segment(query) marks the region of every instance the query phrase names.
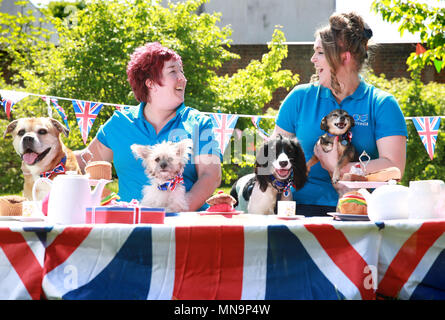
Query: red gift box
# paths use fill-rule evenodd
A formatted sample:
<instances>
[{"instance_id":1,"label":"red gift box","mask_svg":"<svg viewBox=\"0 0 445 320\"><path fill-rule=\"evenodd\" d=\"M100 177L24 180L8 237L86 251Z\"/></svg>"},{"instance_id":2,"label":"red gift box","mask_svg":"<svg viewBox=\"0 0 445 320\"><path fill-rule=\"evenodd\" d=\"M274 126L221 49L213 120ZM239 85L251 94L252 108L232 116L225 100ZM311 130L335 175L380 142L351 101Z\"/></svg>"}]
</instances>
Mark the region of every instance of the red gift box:
<instances>
[{"instance_id":1,"label":"red gift box","mask_svg":"<svg viewBox=\"0 0 445 320\"><path fill-rule=\"evenodd\" d=\"M142 223L163 224L165 216L165 208L152 208L136 206L132 207L110 206L97 206L95 207L90 207L86 208L86 223L90 223L94 224L101 223L116 223L137 224Z\"/></svg>"}]
</instances>

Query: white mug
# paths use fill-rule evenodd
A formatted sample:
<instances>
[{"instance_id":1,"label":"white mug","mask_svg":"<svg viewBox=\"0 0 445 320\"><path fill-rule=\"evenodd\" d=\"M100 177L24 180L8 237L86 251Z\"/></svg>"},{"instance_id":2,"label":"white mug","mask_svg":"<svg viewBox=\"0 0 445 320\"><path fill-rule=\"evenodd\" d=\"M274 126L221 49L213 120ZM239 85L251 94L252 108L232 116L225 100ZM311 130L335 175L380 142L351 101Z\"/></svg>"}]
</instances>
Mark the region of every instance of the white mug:
<instances>
[{"instance_id":1,"label":"white mug","mask_svg":"<svg viewBox=\"0 0 445 320\"><path fill-rule=\"evenodd\" d=\"M410 181L409 187L410 191L409 204L409 217L416 219L427 219L442 218L442 212L439 212L438 207L437 207L445 189L444 181L440 180L422 180L418 181Z\"/></svg>"},{"instance_id":2,"label":"white mug","mask_svg":"<svg viewBox=\"0 0 445 320\"><path fill-rule=\"evenodd\" d=\"M277 206L277 215L280 216L286 217L290 216L294 216L296 213L296 202L294 201L278 201Z\"/></svg>"}]
</instances>

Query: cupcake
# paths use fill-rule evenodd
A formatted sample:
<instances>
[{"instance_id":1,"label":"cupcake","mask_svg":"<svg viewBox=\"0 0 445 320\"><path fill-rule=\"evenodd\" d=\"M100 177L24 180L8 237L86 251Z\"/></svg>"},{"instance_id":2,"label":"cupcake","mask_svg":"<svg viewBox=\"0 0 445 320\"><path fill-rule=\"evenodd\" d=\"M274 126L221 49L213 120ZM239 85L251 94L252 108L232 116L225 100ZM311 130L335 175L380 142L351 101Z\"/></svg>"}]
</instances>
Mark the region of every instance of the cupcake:
<instances>
[{"instance_id":1,"label":"cupcake","mask_svg":"<svg viewBox=\"0 0 445 320\"><path fill-rule=\"evenodd\" d=\"M112 178L112 168L110 163L106 161L95 161L88 163L88 164L85 168L86 173L89 174L90 178L95 180L102 179L111 180Z\"/></svg>"},{"instance_id":2,"label":"cupcake","mask_svg":"<svg viewBox=\"0 0 445 320\"><path fill-rule=\"evenodd\" d=\"M0 197L0 216L21 216L22 214L22 210L23 202L26 201L26 198L19 196L11 195L9 196L4 196Z\"/></svg>"}]
</instances>

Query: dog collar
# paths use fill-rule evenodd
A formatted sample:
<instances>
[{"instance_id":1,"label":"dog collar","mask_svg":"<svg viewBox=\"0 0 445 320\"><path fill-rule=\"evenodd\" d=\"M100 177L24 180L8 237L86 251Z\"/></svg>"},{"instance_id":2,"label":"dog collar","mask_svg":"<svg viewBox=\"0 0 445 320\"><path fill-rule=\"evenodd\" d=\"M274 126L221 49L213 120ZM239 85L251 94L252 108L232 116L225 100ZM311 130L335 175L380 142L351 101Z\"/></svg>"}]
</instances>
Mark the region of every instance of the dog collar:
<instances>
[{"instance_id":1,"label":"dog collar","mask_svg":"<svg viewBox=\"0 0 445 320\"><path fill-rule=\"evenodd\" d=\"M176 186L176 184L180 183L183 184L184 182L184 180L182 174L180 174L178 175L164 183L158 186L158 189L162 191L166 191L170 189L171 191L175 190Z\"/></svg>"},{"instance_id":2,"label":"dog collar","mask_svg":"<svg viewBox=\"0 0 445 320\"><path fill-rule=\"evenodd\" d=\"M353 132L349 131L343 134L344 135L339 136L339 139L340 143L345 144L347 144L347 142L351 143L352 141L352 133ZM337 135L330 134L332 133L327 132L327 135L331 137L335 137Z\"/></svg>"},{"instance_id":3,"label":"dog collar","mask_svg":"<svg viewBox=\"0 0 445 320\"><path fill-rule=\"evenodd\" d=\"M67 157L66 158L66 154L61 160L61 161L53 170L47 171L40 173L40 177L49 178L54 175L61 174L66 172L65 166Z\"/></svg>"},{"instance_id":4,"label":"dog collar","mask_svg":"<svg viewBox=\"0 0 445 320\"><path fill-rule=\"evenodd\" d=\"M288 178L287 180L283 181L278 180L275 176L271 175L269 176L271 181L272 186L275 188L278 192L283 193L284 196L288 196L289 194L290 187L293 186L292 179L293 181L293 172L291 172L291 174Z\"/></svg>"}]
</instances>

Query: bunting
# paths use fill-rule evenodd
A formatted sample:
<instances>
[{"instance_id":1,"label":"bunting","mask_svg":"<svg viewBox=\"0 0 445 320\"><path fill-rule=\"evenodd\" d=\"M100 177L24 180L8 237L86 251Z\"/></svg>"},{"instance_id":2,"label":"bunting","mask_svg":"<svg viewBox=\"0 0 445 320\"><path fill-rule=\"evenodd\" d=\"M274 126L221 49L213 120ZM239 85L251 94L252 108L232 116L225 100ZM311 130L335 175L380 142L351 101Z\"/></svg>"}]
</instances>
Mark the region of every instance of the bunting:
<instances>
[{"instance_id":1,"label":"bunting","mask_svg":"<svg viewBox=\"0 0 445 320\"><path fill-rule=\"evenodd\" d=\"M16 91L8 90L0 90L1 102L2 105L7 115L7 118L10 119L10 114L14 105L16 103L29 95L29 93Z\"/></svg>"},{"instance_id":2,"label":"bunting","mask_svg":"<svg viewBox=\"0 0 445 320\"><path fill-rule=\"evenodd\" d=\"M416 129L427 152L431 160L433 160L437 136L439 131L440 121L440 117L436 116L437 117L413 117L412 120Z\"/></svg>"},{"instance_id":3,"label":"bunting","mask_svg":"<svg viewBox=\"0 0 445 320\"><path fill-rule=\"evenodd\" d=\"M72 101L77 121L82 137L84 144L87 144L87 140L88 136L93 124L103 105L104 104L93 102L77 100Z\"/></svg>"},{"instance_id":4,"label":"bunting","mask_svg":"<svg viewBox=\"0 0 445 320\"><path fill-rule=\"evenodd\" d=\"M254 126L258 131L259 135L265 140L267 140L269 136L259 125L262 119L260 116L252 116L251 120Z\"/></svg>"},{"instance_id":5,"label":"bunting","mask_svg":"<svg viewBox=\"0 0 445 320\"><path fill-rule=\"evenodd\" d=\"M230 114L214 113L210 113L209 115L213 123L214 127L213 131L217 140L222 154L224 154L225 149L232 135L238 119L240 117L237 115Z\"/></svg>"},{"instance_id":6,"label":"bunting","mask_svg":"<svg viewBox=\"0 0 445 320\"><path fill-rule=\"evenodd\" d=\"M58 100L54 98L51 98L44 96L42 97L41 97L44 101L48 103L48 99L52 104L63 120L68 130L69 130L69 127L67 119L67 115L64 109L58 104Z\"/></svg>"},{"instance_id":7,"label":"bunting","mask_svg":"<svg viewBox=\"0 0 445 320\"><path fill-rule=\"evenodd\" d=\"M419 55L424 53L425 51L426 53L426 49L419 43L417 43L416 48L416 55Z\"/></svg>"},{"instance_id":8,"label":"bunting","mask_svg":"<svg viewBox=\"0 0 445 320\"><path fill-rule=\"evenodd\" d=\"M437 73L440 73L441 69L445 66L444 65L443 61L435 59L434 61L434 65L436 69Z\"/></svg>"},{"instance_id":9,"label":"bunting","mask_svg":"<svg viewBox=\"0 0 445 320\"><path fill-rule=\"evenodd\" d=\"M90 131L95 120L103 105L113 106L116 110L135 113L139 110L138 106L122 105L98 102L91 102L74 99L59 97L53 97L30 93L10 90L0 90L0 101L9 119L13 107L16 103L29 95L41 97L48 105L48 113L51 118L52 114L51 103L56 109L69 129L67 118L67 114L63 108L59 105L58 100L66 100L72 102L76 116L77 121L84 143L86 144ZM249 117L258 133L264 140L268 139L270 135L260 127L261 120L265 118L276 118L273 116L261 116L202 112L210 117L214 126L214 133L222 152L224 152L231 137L235 132L239 140L242 134L241 130L235 128L237 121L240 117ZM412 120L431 160L434 156L436 142L440 124L440 119L445 116L437 116L433 117L405 117L405 120ZM425 49L422 45L418 44L415 51L420 55ZM445 66L441 61L435 60L437 70L444 68Z\"/></svg>"}]
</instances>

